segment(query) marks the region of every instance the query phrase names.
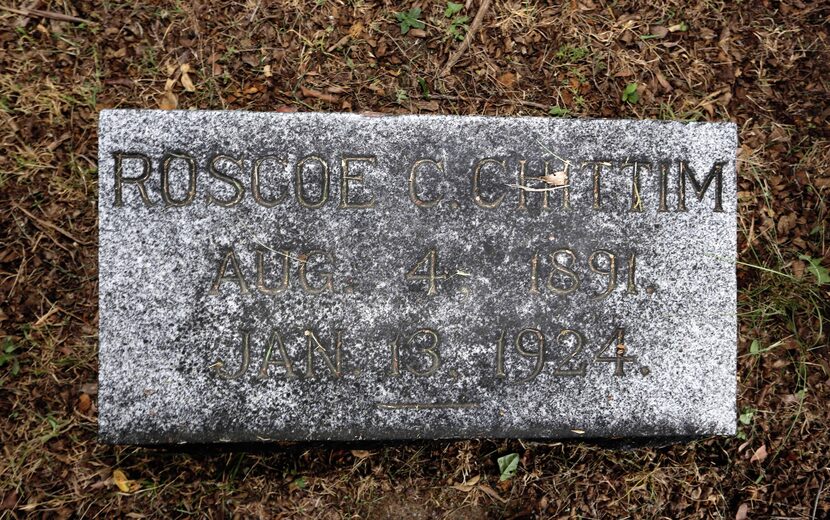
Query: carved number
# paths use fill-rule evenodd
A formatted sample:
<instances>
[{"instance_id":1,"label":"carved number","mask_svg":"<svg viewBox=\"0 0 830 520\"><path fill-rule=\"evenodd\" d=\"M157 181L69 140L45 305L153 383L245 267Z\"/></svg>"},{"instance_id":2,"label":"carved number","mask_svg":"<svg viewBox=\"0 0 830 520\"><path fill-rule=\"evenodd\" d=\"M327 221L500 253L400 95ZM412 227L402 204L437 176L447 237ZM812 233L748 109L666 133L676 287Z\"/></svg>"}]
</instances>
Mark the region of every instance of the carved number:
<instances>
[{"instance_id":1,"label":"carved number","mask_svg":"<svg viewBox=\"0 0 830 520\"><path fill-rule=\"evenodd\" d=\"M415 265L410 271L405 274L405 280L412 281L428 280L428 286L427 295L431 296L437 294L436 280L442 280L447 278L447 273L436 274L438 261L438 254L435 248L429 250L425 256L419 261ZM425 274L417 273L423 269Z\"/></svg>"},{"instance_id":2,"label":"carved number","mask_svg":"<svg viewBox=\"0 0 830 520\"><path fill-rule=\"evenodd\" d=\"M574 377L586 375L586 363L582 362L575 368L566 368L564 366L579 356L583 351L583 337L577 330L563 329L557 337L557 343L564 346L564 342L569 337L573 338L575 342L574 349L558 368L554 370L553 374L557 376L567 376Z\"/></svg>"},{"instance_id":3,"label":"carved number","mask_svg":"<svg viewBox=\"0 0 830 520\"><path fill-rule=\"evenodd\" d=\"M629 361L633 362L637 360L636 356L626 356L625 353L627 350L625 343L625 327L617 327L608 341L604 346L597 354L594 359L599 362L604 362L615 363L615 370L614 375L620 377L624 376L624 362ZM611 346L615 346L614 355L604 355Z\"/></svg>"},{"instance_id":4,"label":"carved number","mask_svg":"<svg viewBox=\"0 0 830 520\"><path fill-rule=\"evenodd\" d=\"M546 346L545 337L541 330L532 328L525 328L520 331L515 338L514 345L516 353L524 358L533 360L533 367L530 373L515 383L524 383L532 381L542 372L545 362L545 350ZM557 336L556 343L564 349L573 345L566 357L553 371L553 376L568 377L584 377L587 373L587 365L585 361L579 362L579 358L584 351L584 337L579 331L570 329L562 329ZM627 348L624 343L625 327L616 327L611 337L603 347L592 359L596 362L607 362L616 364L614 375L620 377L624 376L624 362L636 362L637 356L625 356ZM502 330L496 345L496 378L505 380L505 339L506 331ZM614 345L613 355L606 355L606 351ZM535 349L525 347L530 342L537 344ZM397 356L395 355L392 367L397 367Z\"/></svg>"},{"instance_id":5,"label":"carved number","mask_svg":"<svg viewBox=\"0 0 830 520\"><path fill-rule=\"evenodd\" d=\"M561 295L566 295L574 292L581 286L582 280L576 268L578 262L577 253L567 248L555 250L550 256L551 267L544 288L549 292ZM618 257L611 251L600 249L591 253L587 260L588 267L591 272L606 277L605 288L600 292L589 297L594 300L602 300L608 297L618 287L619 266ZM534 253L530 261L530 282L529 293L534 294L541 294L540 280L542 276L540 272L540 258L538 253ZM637 260L635 251L628 256L626 294L637 294L635 269ZM566 286L560 286L562 281L554 283L554 275L567 278Z\"/></svg>"},{"instance_id":6,"label":"carved number","mask_svg":"<svg viewBox=\"0 0 830 520\"><path fill-rule=\"evenodd\" d=\"M427 328L419 329L411 335L406 343L407 346L412 346L416 344L416 338L419 336L426 336L430 344L418 347L418 352L422 354L426 354L430 361L430 366L423 370L419 370L410 364L405 365L406 370L416 376L430 376L435 374L441 367L441 360L438 348L440 341L440 336L435 330ZM400 336L396 336L391 345L391 368L388 374L390 376L400 376L400 351L401 345Z\"/></svg>"},{"instance_id":7,"label":"carved number","mask_svg":"<svg viewBox=\"0 0 830 520\"><path fill-rule=\"evenodd\" d=\"M609 251L603 250L597 250L590 255L588 262L590 270L597 274L608 275L608 280L606 288L602 293L592 296L592 299L599 300L603 299L609 296L616 286L617 282L617 267L615 255ZM605 256L608 264L608 269L604 269L598 264L597 260L600 255Z\"/></svg>"},{"instance_id":8,"label":"carved number","mask_svg":"<svg viewBox=\"0 0 830 520\"><path fill-rule=\"evenodd\" d=\"M533 371L525 378L519 381L519 383L529 382L536 378L543 368L544 364L545 346L545 339L543 333L537 329L523 329L517 336L515 342L516 351L523 357L528 358L535 358L535 365ZM531 351L525 350L522 346L522 340L527 334L535 338L538 346L535 351Z\"/></svg>"}]
</instances>

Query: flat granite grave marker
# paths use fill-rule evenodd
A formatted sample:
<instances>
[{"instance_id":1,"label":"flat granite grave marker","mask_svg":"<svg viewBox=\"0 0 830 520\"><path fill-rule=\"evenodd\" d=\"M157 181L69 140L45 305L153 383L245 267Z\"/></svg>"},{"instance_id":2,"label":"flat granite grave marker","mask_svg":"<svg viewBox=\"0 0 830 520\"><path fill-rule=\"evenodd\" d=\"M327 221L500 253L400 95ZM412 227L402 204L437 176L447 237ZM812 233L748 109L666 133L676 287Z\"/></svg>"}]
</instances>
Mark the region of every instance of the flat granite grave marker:
<instances>
[{"instance_id":1,"label":"flat granite grave marker","mask_svg":"<svg viewBox=\"0 0 830 520\"><path fill-rule=\"evenodd\" d=\"M100 437L104 442L149 444L187 442L474 437L522 438L692 436L734 433L736 417L736 126L724 123L433 116L372 117L348 114L109 110L100 113L99 143L100 225Z\"/></svg>"}]
</instances>

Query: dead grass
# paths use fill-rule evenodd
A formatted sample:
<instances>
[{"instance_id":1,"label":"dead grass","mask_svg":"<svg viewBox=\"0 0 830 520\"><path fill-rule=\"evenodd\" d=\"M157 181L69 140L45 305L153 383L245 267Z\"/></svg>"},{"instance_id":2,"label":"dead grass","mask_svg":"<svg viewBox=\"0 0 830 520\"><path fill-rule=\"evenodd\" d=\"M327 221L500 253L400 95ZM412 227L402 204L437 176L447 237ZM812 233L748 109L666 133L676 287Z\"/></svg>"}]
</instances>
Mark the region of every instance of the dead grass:
<instances>
[{"instance_id":1,"label":"dead grass","mask_svg":"<svg viewBox=\"0 0 830 520\"><path fill-rule=\"evenodd\" d=\"M605 3L598 0L570 0L552 5L518 0L496 0L469 48L445 78L438 74L459 42L449 36L443 3L420 4L427 24L424 37L402 36L394 20L395 4L366 0L132 3L35 1L23 6L73 15L95 23L79 24L0 11L0 199L0 345L4 361L0 366L0 517L44 516L404 518L741 518L824 518L830 515L828 286L819 286L805 256L829 266L827 198L830 193L830 57L829 6L819 1L684 2L671 0ZM329 446L314 444L229 450L214 447L173 452L97 445L95 399L97 326L96 129L98 109L110 107L156 107L162 102L188 108L520 115L545 115L552 106L573 116L732 120L740 124L739 437L622 452L579 444L481 440ZM511 451L522 455L518 477L499 484L496 458ZM637 82L641 99L635 106L620 101L626 84ZM112 478L117 468L130 480L121 491ZM195 90L188 93L182 78L186 68ZM463 14L475 16L476 1Z\"/></svg>"}]
</instances>

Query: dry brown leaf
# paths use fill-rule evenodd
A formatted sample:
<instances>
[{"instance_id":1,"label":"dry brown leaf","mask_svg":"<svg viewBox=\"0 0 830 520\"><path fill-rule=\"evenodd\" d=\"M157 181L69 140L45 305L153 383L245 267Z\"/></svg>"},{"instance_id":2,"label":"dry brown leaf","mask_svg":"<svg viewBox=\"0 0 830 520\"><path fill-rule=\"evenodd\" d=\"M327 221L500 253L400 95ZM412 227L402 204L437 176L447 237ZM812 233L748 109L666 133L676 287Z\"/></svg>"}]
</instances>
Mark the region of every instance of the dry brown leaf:
<instances>
[{"instance_id":1,"label":"dry brown leaf","mask_svg":"<svg viewBox=\"0 0 830 520\"><path fill-rule=\"evenodd\" d=\"M422 110L434 112L440 110L440 104L435 100L431 100L429 101L420 101L416 104L418 108Z\"/></svg>"},{"instance_id":2,"label":"dry brown leaf","mask_svg":"<svg viewBox=\"0 0 830 520\"><path fill-rule=\"evenodd\" d=\"M118 487L120 491L125 492L129 492L130 486L131 481L127 479L125 473L119 469L115 469L112 476L114 484Z\"/></svg>"},{"instance_id":3,"label":"dry brown leaf","mask_svg":"<svg viewBox=\"0 0 830 520\"><path fill-rule=\"evenodd\" d=\"M662 73L658 71L654 74L657 80L660 84L663 89L669 92L673 91L673 88Z\"/></svg>"},{"instance_id":4,"label":"dry brown leaf","mask_svg":"<svg viewBox=\"0 0 830 520\"><path fill-rule=\"evenodd\" d=\"M784 404L798 404L800 401L798 397L796 395L792 394L786 394L782 396L781 395L781 399Z\"/></svg>"},{"instance_id":5,"label":"dry brown leaf","mask_svg":"<svg viewBox=\"0 0 830 520\"><path fill-rule=\"evenodd\" d=\"M473 490L476 486L480 479L480 475L477 475L462 483L454 483L452 486L453 488L463 492L469 492Z\"/></svg>"},{"instance_id":6,"label":"dry brown leaf","mask_svg":"<svg viewBox=\"0 0 830 520\"><path fill-rule=\"evenodd\" d=\"M363 24L359 21L354 24L353 24L349 30L349 36L353 38L358 38L363 30Z\"/></svg>"},{"instance_id":7,"label":"dry brown leaf","mask_svg":"<svg viewBox=\"0 0 830 520\"><path fill-rule=\"evenodd\" d=\"M513 87L516 82L517 78L516 74L508 72L498 76L497 81L503 86L509 88Z\"/></svg>"},{"instance_id":8,"label":"dry brown leaf","mask_svg":"<svg viewBox=\"0 0 830 520\"><path fill-rule=\"evenodd\" d=\"M565 186L568 182L568 177L564 169L557 172L540 177L542 181L552 186Z\"/></svg>"},{"instance_id":9,"label":"dry brown leaf","mask_svg":"<svg viewBox=\"0 0 830 520\"><path fill-rule=\"evenodd\" d=\"M98 391L98 383L85 383L80 386L80 392L85 393L91 395L97 395Z\"/></svg>"},{"instance_id":10,"label":"dry brown leaf","mask_svg":"<svg viewBox=\"0 0 830 520\"><path fill-rule=\"evenodd\" d=\"M184 72L182 73L181 80L182 85L187 92L195 92L196 90L194 85L188 73Z\"/></svg>"},{"instance_id":11,"label":"dry brown leaf","mask_svg":"<svg viewBox=\"0 0 830 520\"><path fill-rule=\"evenodd\" d=\"M22 256L18 250L10 247L0 251L0 263L7 263L16 260Z\"/></svg>"},{"instance_id":12,"label":"dry brown leaf","mask_svg":"<svg viewBox=\"0 0 830 520\"><path fill-rule=\"evenodd\" d=\"M90 410L92 403L91 397L87 393L82 393L79 397L77 404L77 408L80 413L86 413Z\"/></svg>"},{"instance_id":13,"label":"dry brown leaf","mask_svg":"<svg viewBox=\"0 0 830 520\"><path fill-rule=\"evenodd\" d=\"M791 231L795 227L796 223L797 217L795 213L790 213L780 217L777 224L776 228L779 235L783 235Z\"/></svg>"},{"instance_id":14,"label":"dry brown leaf","mask_svg":"<svg viewBox=\"0 0 830 520\"><path fill-rule=\"evenodd\" d=\"M304 97L310 97L319 99L331 103L336 101L337 97L333 95L323 93L316 90L307 88L305 87L301 87L301 91Z\"/></svg>"},{"instance_id":15,"label":"dry brown leaf","mask_svg":"<svg viewBox=\"0 0 830 520\"><path fill-rule=\"evenodd\" d=\"M241 58L243 62L252 67L258 67L260 64L260 58L258 54L250 53L244 53Z\"/></svg>"},{"instance_id":16,"label":"dry brown leaf","mask_svg":"<svg viewBox=\"0 0 830 520\"><path fill-rule=\"evenodd\" d=\"M371 456L372 454L373 453L367 450L351 450L351 454L356 457L360 459L366 458Z\"/></svg>"},{"instance_id":17,"label":"dry brown leaf","mask_svg":"<svg viewBox=\"0 0 830 520\"><path fill-rule=\"evenodd\" d=\"M757 462L755 461L761 462L765 460L768 454L766 447L763 443L754 453L751 458L749 462Z\"/></svg>"},{"instance_id":18,"label":"dry brown leaf","mask_svg":"<svg viewBox=\"0 0 830 520\"><path fill-rule=\"evenodd\" d=\"M664 26L651 26L650 29L650 33L652 37L659 38L663 38L669 33L669 29Z\"/></svg>"},{"instance_id":19,"label":"dry brown leaf","mask_svg":"<svg viewBox=\"0 0 830 520\"><path fill-rule=\"evenodd\" d=\"M792 270L795 277L799 279L803 278L806 266L806 264L799 260L794 260L792 266Z\"/></svg>"},{"instance_id":20,"label":"dry brown leaf","mask_svg":"<svg viewBox=\"0 0 830 520\"><path fill-rule=\"evenodd\" d=\"M508 499L505 499L498 494L494 489L486 484L480 484L478 487L489 496L502 503L506 503Z\"/></svg>"},{"instance_id":21,"label":"dry brown leaf","mask_svg":"<svg viewBox=\"0 0 830 520\"><path fill-rule=\"evenodd\" d=\"M341 47L347 43L351 37L351 36L347 34L338 40L337 42L330 46L327 50L329 53Z\"/></svg>"},{"instance_id":22,"label":"dry brown leaf","mask_svg":"<svg viewBox=\"0 0 830 520\"><path fill-rule=\"evenodd\" d=\"M160 109L165 110L175 110L178 106L178 98L174 93L170 91L166 91L163 95L158 98L158 105Z\"/></svg>"},{"instance_id":23,"label":"dry brown leaf","mask_svg":"<svg viewBox=\"0 0 830 520\"><path fill-rule=\"evenodd\" d=\"M748 518L748 513L749 507L747 503L742 503L739 507L737 512L736 515L735 520L747 520Z\"/></svg>"},{"instance_id":24,"label":"dry brown leaf","mask_svg":"<svg viewBox=\"0 0 830 520\"><path fill-rule=\"evenodd\" d=\"M13 510L18 501L19 496L16 491L13 490L6 494L3 500L0 504L0 511L7 510Z\"/></svg>"}]
</instances>

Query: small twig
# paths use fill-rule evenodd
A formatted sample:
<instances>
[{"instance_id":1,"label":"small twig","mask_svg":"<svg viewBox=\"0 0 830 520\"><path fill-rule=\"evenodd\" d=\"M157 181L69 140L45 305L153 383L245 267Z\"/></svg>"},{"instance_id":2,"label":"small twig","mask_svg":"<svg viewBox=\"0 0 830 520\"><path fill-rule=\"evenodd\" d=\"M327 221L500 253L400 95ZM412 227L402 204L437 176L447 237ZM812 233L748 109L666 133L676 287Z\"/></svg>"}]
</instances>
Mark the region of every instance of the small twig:
<instances>
[{"instance_id":1,"label":"small twig","mask_svg":"<svg viewBox=\"0 0 830 520\"><path fill-rule=\"evenodd\" d=\"M816 497L812 511L811 518L813 520L817 519L816 518L817 509L819 501L825 482L825 478L823 477L817 494Z\"/></svg>"},{"instance_id":2,"label":"small twig","mask_svg":"<svg viewBox=\"0 0 830 520\"><path fill-rule=\"evenodd\" d=\"M260 1L257 1L251 14L249 21L249 23L253 23L255 17L258 10L260 6Z\"/></svg>"},{"instance_id":3,"label":"small twig","mask_svg":"<svg viewBox=\"0 0 830 520\"><path fill-rule=\"evenodd\" d=\"M446 277L446 281L458 276L465 277L471 277L472 275L473 274L464 271L458 270L456 272Z\"/></svg>"},{"instance_id":4,"label":"small twig","mask_svg":"<svg viewBox=\"0 0 830 520\"><path fill-rule=\"evenodd\" d=\"M556 154L545 145L541 141L537 139L536 141L539 146L546 152L562 162L569 167L573 165L567 160L563 158ZM604 165L611 166L611 163L601 163Z\"/></svg>"},{"instance_id":5,"label":"small twig","mask_svg":"<svg viewBox=\"0 0 830 520\"><path fill-rule=\"evenodd\" d=\"M263 248L267 250L287 258L293 260L295 260L300 263L303 264L307 262L307 259L304 259L298 256L294 256L287 252L276 250L268 246L267 246L256 240L254 240L254 243Z\"/></svg>"},{"instance_id":6,"label":"small twig","mask_svg":"<svg viewBox=\"0 0 830 520\"><path fill-rule=\"evenodd\" d=\"M507 184L506 186L511 188L515 188L530 192L551 192L560 189L564 189L569 187L570 185L568 184L546 188L534 188L527 186L516 184Z\"/></svg>"},{"instance_id":7,"label":"small twig","mask_svg":"<svg viewBox=\"0 0 830 520\"><path fill-rule=\"evenodd\" d=\"M439 76L444 76L448 75L454 65L466 51L472 42L474 35L478 30L489 7L491 0L482 0L481 5L466 34L464 39L459 47L450 57L448 61L442 70Z\"/></svg>"},{"instance_id":8,"label":"small twig","mask_svg":"<svg viewBox=\"0 0 830 520\"><path fill-rule=\"evenodd\" d=\"M91 242L78 239L68 232L57 226L47 221L40 219L21 206L16 204L12 206L19 210L31 219L36 225L49 228L72 240L76 243L82 245L91 245Z\"/></svg>"},{"instance_id":9,"label":"small twig","mask_svg":"<svg viewBox=\"0 0 830 520\"><path fill-rule=\"evenodd\" d=\"M508 99L504 100L491 101L502 106L511 103L536 108L546 111L550 110L550 105L529 101L517 99ZM491 102L487 100L479 98L468 98L460 96L437 94L430 94L429 99L443 100L448 101L470 101Z\"/></svg>"},{"instance_id":10,"label":"small twig","mask_svg":"<svg viewBox=\"0 0 830 520\"><path fill-rule=\"evenodd\" d=\"M32 328L36 329L43 325L50 316L55 313L63 310L58 306L49 302L52 306L47 312L36 321Z\"/></svg>"},{"instance_id":11,"label":"small twig","mask_svg":"<svg viewBox=\"0 0 830 520\"><path fill-rule=\"evenodd\" d=\"M5 10L20 15L30 17L39 17L48 18L60 21L72 22L88 24L98 24L96 22L83 19L61 13L36 9L19 9L0 5L0 9Z\"/></svg>"}]
</instances>

